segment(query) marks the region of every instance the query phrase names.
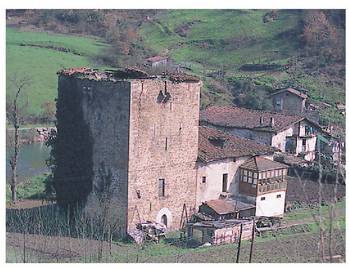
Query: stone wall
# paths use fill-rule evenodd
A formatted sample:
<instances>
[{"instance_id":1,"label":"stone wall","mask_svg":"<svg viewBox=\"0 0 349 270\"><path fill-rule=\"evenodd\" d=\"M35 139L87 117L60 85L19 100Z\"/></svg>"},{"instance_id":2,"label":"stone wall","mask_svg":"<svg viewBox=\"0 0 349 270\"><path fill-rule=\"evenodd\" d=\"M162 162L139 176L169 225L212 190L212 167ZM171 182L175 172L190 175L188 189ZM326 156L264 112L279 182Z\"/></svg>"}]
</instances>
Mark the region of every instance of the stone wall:
<instances>
[{"instance_id":1,"label":"stone wall","mask_svg":"<svg viewBox=\"0 0 349 270\"><path fill-rule=\"evenodd\" d=\"M107 201L109 206L107 213L109 219L114 221L121 234L126 233L127 189L129 120L130 88L130 83L126 81L113 82L82 79L61 75L59 79L57 110L57 140L55 148L58 152L56 156L57 168L55 175L55 181L59 204L69 204L82 203L89 215L98 217L106 207ZM110 195L102 198L106 193Z\"/></svg>"},{"instance_id":2,"label":"stone wall","mask_svg":"<svg viewBox=\"0 0 349 270\"><path fill-rule=\"evenodd\" d=\"M274 95L272 100L273 100L274 109L276 109L276 100L277 98L281 98L282 102L282 108L281 112L292 114L301 114L304 112L305 108L305 99L302 98L298 96L291 94L287 92L281 92L281 93Z\"/></svg>"},{"instance_id":3,"label":"stone wall","mask_svg":"<svg viewBox=\"0 0 349 270\"><path fill-rule=\"evenodd\" d=\"M198 152L199 99L200 95L200 83L174 83L164 80L133 80L132 87L130 130L128 208L128 221L129 227L133 227L138 220L150 220L161 221L162 215L166 215L169 229L179 229L181 217L184 203L189 213L195 209L196 179L196 170L195 166ZM165 179L165 197L159 196L159 179ZM164 95L166 90L172 96L167 102L161 102L159 98L160 90Z\"/></svg>"}]
</instances>

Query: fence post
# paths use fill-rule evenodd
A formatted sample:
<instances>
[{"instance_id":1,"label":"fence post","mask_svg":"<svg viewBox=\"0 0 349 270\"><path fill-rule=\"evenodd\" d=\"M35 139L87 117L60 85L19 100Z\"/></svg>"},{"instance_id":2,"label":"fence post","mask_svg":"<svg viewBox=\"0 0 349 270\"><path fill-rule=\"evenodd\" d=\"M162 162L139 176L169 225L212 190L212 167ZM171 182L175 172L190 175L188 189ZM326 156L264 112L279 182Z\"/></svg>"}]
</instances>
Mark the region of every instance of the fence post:
<instances>
[{"instance_id":1,"label":"fence post","mask_svg":"<svg viewBox=\"0 0 349 270\"><path fill-rule=\"evenodd\" d=\"M253 248L254 244L255 232L255 218L253 218L252 234L252 236L250 250L249 263L253 262L252 261Z\"/></svg>"},{"instance_id":2,"label":"fence post","mask_svg":"<svg viewBox=\"0 0 349 270\"><path fill-rule=\"evenodd\" d=\"M241 246L242 234L243 225L241 222L240 227L239 240L238 244L238 248L236 260L236 263L239 263L240 250Z\"/></svg>"}]
</instances>

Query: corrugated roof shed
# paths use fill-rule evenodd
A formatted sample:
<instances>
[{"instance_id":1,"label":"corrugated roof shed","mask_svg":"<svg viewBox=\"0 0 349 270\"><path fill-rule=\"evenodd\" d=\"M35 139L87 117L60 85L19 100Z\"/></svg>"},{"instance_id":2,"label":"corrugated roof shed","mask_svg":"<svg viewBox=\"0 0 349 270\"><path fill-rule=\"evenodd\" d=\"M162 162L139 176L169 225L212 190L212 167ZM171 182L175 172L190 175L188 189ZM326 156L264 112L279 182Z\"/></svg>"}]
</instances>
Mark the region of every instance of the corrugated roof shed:
<instances>
[{"instance_id":1,"label":"corrugated roof shed","mask_svg":"<svg viewBox=\"0 0 349 270\"><path fill-rule=\"evenodd\" d=\"M221 200L217 199L219 200L211 200L204 203L202 204L206 205L212 209L218 214L221 215L233 213L242 210L254 208L255 206L251 204L246 203L236 200Z\"/></svg>"}]
</instances>

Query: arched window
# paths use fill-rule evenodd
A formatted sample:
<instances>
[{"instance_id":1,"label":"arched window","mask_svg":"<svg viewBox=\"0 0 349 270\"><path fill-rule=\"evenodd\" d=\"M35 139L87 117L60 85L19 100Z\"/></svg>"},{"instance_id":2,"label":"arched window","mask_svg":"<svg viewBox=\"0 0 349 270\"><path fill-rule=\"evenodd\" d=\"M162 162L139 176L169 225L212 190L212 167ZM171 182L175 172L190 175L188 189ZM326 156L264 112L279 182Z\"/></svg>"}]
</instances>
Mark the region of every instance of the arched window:
<instances>
[{"instance_id":1,"label":"arched window","mask_svg":"<svg viewBox=\"0 0 349 270\"><path fill-rule=\"evenodd\" d=\"M167 217L164 213L164 215L162 215L161 219L161 223L165 225L166 227L167 225Z\"/></svg>"}]
</instances>

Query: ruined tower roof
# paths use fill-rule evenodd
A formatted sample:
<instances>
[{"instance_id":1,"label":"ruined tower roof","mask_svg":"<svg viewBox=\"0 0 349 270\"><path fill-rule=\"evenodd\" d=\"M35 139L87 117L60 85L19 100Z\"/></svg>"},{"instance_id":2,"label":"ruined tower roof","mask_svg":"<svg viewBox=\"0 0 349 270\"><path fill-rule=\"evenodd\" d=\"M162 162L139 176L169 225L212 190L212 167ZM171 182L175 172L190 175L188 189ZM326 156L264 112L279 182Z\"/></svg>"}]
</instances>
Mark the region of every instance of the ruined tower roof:
<instances>
[{"instance_id":1,"label":"ruined tower roof","mask_svg":"<svg viewBox=\"0 0 349 270\"><path fill-rule=\"evenodd\" d=\"M167 79L173 82L179 83L182 82L199 82L200 80L199 78L192 75L187 74L183 73L172 73L157 75L150 75L144 71L137 68L129 67L123 69L107 70L102 71L86 67L75 67L73 68L63 69L57 72L56 74L70 77L74 77L83 79L84 78L91 80L104 81L114 81L136 79Z\"/></svg>"},{"instance_id":2,"label":"ruined tower roof","mask_svg":"<svg viewBox=\"0 0 349 270\"><path fill-rule=\"evenodd\" d=\"M266 145L260 144L252 140L241 138L237 136L231 135L213 128L201 126L199 128L199 148L198 159L204 162L208 162L230 158L238 157L259 155L268 154L272 154L277 150L274 148Z\"/></svg>"}]
</instances>

